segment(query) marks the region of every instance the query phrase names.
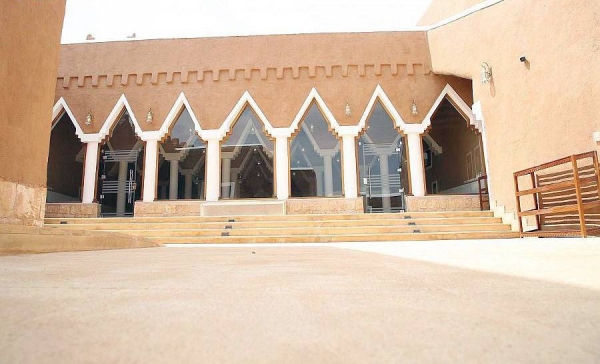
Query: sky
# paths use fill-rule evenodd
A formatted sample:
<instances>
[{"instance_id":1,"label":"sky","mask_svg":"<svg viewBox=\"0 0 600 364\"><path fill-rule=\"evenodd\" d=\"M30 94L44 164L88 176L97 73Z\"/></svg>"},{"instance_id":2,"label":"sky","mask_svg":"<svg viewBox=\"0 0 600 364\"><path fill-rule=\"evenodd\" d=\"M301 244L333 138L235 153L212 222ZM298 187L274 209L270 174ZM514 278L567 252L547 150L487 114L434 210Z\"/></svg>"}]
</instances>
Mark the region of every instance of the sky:
<instances>
[{"instance_id":1,"label":"sky","mask_svg":"<svg viewBox=\"0 0 600 364\"><path fill-rule=\"evenodd\" d=\"M136 39L256 35L261 34L285 34L327 32L360 32L401 30L414 27L432 0L230 0L67 0L67 6L61 43L74 43L85 42L87 34L92 34L96 41L124 40L136 32Z\"/></svg>"}]
</instances>

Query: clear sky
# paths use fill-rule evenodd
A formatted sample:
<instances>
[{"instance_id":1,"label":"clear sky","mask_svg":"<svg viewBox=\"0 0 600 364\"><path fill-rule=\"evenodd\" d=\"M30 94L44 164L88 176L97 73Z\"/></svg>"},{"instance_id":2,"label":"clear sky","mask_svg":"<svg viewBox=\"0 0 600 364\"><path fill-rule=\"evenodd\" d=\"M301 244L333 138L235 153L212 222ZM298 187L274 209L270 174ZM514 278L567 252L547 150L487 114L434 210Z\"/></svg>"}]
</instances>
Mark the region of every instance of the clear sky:
<instances>
[{"instance_id":1,"label":"clear sky","mask_svg":"<svg viewBox=\"0 0 600 364\"><path fill-rule=\"evenodd\" d=\"M92 34L97 41L121 40L135 32L137 39L247 35L266 34L283 34L325 32L348 32L398 30L414 27L432 0L168 0L67 0L67 7L62 38L63 43L85 42L86 34Z\"/></svg>"}]
</instances>

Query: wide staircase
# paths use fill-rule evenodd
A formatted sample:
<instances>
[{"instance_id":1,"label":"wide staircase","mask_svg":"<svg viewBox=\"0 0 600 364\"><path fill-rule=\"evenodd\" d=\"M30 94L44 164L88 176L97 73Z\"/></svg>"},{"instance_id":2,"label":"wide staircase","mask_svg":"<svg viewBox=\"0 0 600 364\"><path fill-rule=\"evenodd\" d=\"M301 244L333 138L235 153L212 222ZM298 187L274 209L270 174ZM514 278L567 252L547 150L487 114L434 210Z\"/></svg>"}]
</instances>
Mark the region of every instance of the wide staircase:
<instances>
[{"instance_id":1,"label":"wide staircase","mask_svg":"<svg viewBox=\"0 0 600 364\"><path fill-rule=\"evenodd\" d=\"M294 243L388 241L511 238L518 237L518 233L512 232L509 225L503 224L500 218L495 218L490 210L469 212L427 212L380 214L355 214L248 216L203 217L195 216L183 217L109 218L87 219L65 218L50 218L45 220L46 226L58 229L90 230L122 233L140 236L162 244L247 243Z\"/></svg>"}]
</instances>

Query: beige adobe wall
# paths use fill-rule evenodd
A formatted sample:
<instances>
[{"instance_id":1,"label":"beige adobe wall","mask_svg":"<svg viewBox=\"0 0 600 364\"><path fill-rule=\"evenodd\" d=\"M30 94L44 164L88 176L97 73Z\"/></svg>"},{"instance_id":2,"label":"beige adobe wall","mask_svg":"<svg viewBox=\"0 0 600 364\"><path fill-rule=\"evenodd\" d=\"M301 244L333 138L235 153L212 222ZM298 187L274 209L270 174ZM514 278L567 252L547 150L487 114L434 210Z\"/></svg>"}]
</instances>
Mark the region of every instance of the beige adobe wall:
<instances>
[{"instance_id":1,"label":"beige adobe wall","mask_svg":"<svg viewBox=\"0 0 600 364\"><path fill-rule=\"evenodd\" d=\"M423 16L419 21L417 25L422 26L432 25L464 11L480 3L484 2L484 0L433 0Z\"/></svg>"},{"instance_id":2,"label":"beige adobe wall","mask_svg":"<svg viewBox=\"0 0 600 364\"><path fill-rule=\"evenodd\" d=\"M598 112L600 101L600 2L584 0L554 0L536 1L506 0L495 5L444 26L428 32L433 71L437 73L455 75L473 79L474 101L481 101L487 136L492 198L512 212L516 208L512 172L573 154L598 149L592 138L592 133L600 130L600 119ZM488 85L480 83L481 62L489 62L493 71L493 82ZM523 55L527 57L528 63L522 63L518 58Z\"/></svg>"},{"instance_id":3,"label":"beige adobe wall","mask_svg":"<svg viewBox=\"0 0 600 364\"><path fill-rule=\"evenodd\" d=\"M159 129L179 94L183 91L203 129L216 129L221 125L245 91L249 92L274 127L289 127L314 86L341 125L357 125L378 83L382 87L404 120L409 123L419 123L448 82L469 103L472 93L470 83L455 77L434 75L431 71L426 32L408 32L344 33L154 40L63 45L56 87L56 100L63 96L85 134L98 131L121 95L125 95L144 131ZM414 98L422 111L418 116L411 115L411 106ZM150 107L154 114L154 121L151 125L143 122ZM91 110L95 121L89 126L84 124L86 116ZM344 114L347 101L352 109L351 117Z\"/></svg>"},{"instance_id":4,"label":"beige adobe wall","mask_svg":"<svg viewBox=\"0 0 600 364\"><path fill-rule=\"evenodd\" d=\"M50 128L50 124L58 63L59 45L65 8L65 0L22 0L22 1L0 1L0 93L1 97L0 102L0 223L38 225L42 223L44 211L46 174Z\"/></svg>"}]
</instances>

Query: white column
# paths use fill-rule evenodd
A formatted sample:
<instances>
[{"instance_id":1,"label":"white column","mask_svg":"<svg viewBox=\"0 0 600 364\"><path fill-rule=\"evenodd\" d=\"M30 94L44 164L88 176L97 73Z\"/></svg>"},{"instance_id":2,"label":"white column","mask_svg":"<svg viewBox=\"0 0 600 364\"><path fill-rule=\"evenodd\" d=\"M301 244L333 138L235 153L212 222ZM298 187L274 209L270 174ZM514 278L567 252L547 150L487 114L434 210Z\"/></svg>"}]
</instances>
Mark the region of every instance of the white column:
<instances>
[{"instance_id":1,"label":"white column","mask_svg":"<svg viewBox=\"0 0 600 364\"><path fill-rule=\"evenodd\" d=\"M325 196L329 197L333 195L333 179L332 172L333 174L332 165L332 161L333 157L331 156L324 156L324 176L325 192Z\"/></svg>"},{"instance_id":2,"label":"white column","mask_svg":"<svg viewBox=\"0 0 600 364\"><path fill-rule=\"evenodd\" d=\"M415 132L409 132L407 135L408 150L409 160L412 195L417 197L425 195L425 177L423 161L423 154L421 133Z\"/></svg>"},{"instance_id":3,"label":"white column","mask_svg":"<svg viewBox=\"0 0 600 364\"><path fill-rule=\"evenodd\" d=\"M231 164L232 156L227 156L222 158L221 173L221 195L223 198L227 198L230 196L230 192L231 186L230 187L231 177Z\"/></svg>"},{"instance_id":4,"label":"white column","mask_svg":"<svg viewBox=\"0 0 600 364\"><path fill-rule=\"evenodd\" d=\"M324 186L323 176L323 172L322 168L317 168L313 169L315 170L317 186L317 196L324 196L323 188Z\"/></svg>"},{"instance_id":5,"label":"white column","mask_svg":"<svg viewBox=\"0 0 600 364\"><path fill-rule=\"evenodd\" d=\"M177 200L178 198L178 188L179 166L179 160L169 160L170 164L170 173L169 196L169 200Z\"/></svg>"},{"instance_id":6,"label":"white column","mask_svg":"<svg viewBox=\"0 0 600 364\"><path fill-rule=\"evenodd\" d=\"M184 173L185 179L185 183L184 198L187 199L192 199L192 191L193 175L191 171L186 171L185 175Z\"/></svg>"},{"instance_id":7,"label":"white column","mask_svg":"<svg viewBox=\"0 0 600 364\"><path fill-rule=\"evenodd\" d=\"M390 196L389 177L389 173L388 154L379 154L380 170L381 178L382 200L382 204L383 212L391 212L391 201Z\"/></svg>"},{"instance_id":8,"label":"white column","mask_svg":"<svg viewBox=\"0 0 600 364\"><path fill-rule=\"evenodd\" d=\"M220 146L219 139L214 138L207 140L206 163L206 201L218 201L220 192Z\"/></svg>"},{"instance_id":9,"label":"white column","mask_svg":"<svg viewBox=\"0 0 600 364\"><path fill-rule=\"evenodd\" d=\"M143 202L151 202L155 200L156 196L157 172L158 140L147 140L146 142L144 164L144 174L143 197Z\"/></svg>"},{"instance_id":10,"label":"white column","mask_svg":"<svg viewBox=\"0 0 600 364\"><path fill-rule=\"evenodd\" d=\"M95 195L97 179L97 167L98 163L99 143L97 142L86 142L86 152L84 172L84 178L82 199L82 203L93 203Z\"/></svg>"},{"instance_id":11,"label":"white column","mask_svg":"<svg viewBox=\"0 0 600 364\"><path fill-rule=\"evenodd\" d=\"M289 158L288 135L276 136L275 154L276 166L275 174L276 176L276 195L279 200L285 200L289 198L290 172Z\"/></svg>"},{"instance_id":12,"label":"white column","mask_svg":"<svg viewBox=\"0 0 600 364\"><path fill-rule=\"evenodd\" d=\"M358 197L357 178L356 146L356 140L354 135L342 135L342 146L343 170L344 192L345 197L350 199Z\"/></svg>"},{"instance_id":13,"label":"white column","mask_svg":"<svg viewBox=\"0 0 600 364\"><path fill-rule=\"evenodd\" d=\"M124 161L119 161L118 180L117 196L116 209L116 214L120 217L125 215L126 199L126 187L128 166L128 162Z\"/></svg>"}]
</instances>

